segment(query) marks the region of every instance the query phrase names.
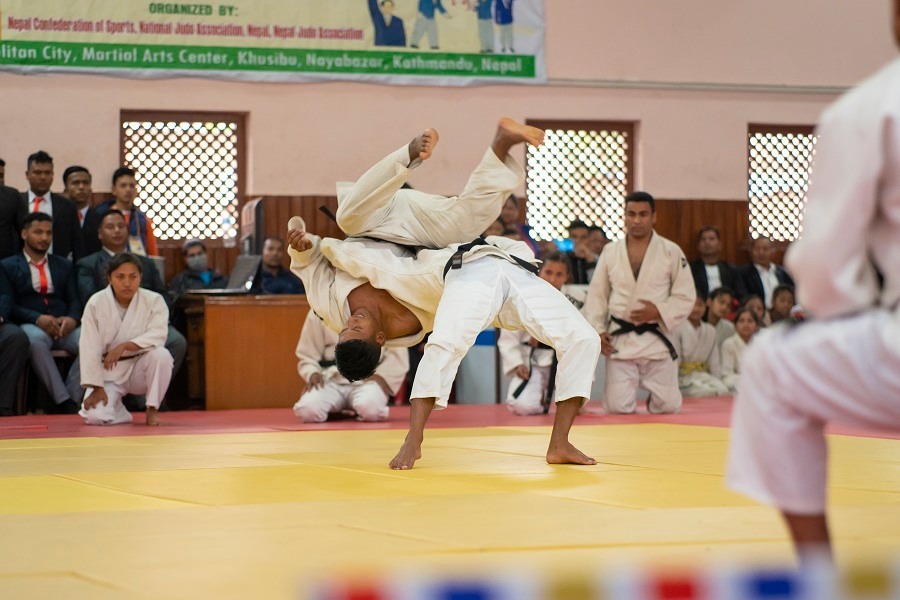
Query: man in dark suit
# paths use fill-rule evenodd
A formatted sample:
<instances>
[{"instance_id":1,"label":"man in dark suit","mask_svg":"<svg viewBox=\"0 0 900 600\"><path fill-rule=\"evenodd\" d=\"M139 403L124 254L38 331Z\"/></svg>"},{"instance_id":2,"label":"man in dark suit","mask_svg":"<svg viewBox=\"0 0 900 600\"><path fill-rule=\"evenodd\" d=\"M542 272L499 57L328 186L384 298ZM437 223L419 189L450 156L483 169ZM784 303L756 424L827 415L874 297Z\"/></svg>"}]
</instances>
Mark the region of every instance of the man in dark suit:
<instances>
[{"instance_id":1,"label":"man in dark suit","mask_svg":"<svg viewBox=\"0 0 900 600\"><path fill-rule=\"evenodd\" d=\"M10 256L18 252L19 226L26 213L25 206L22 202L20 194L16 189L0 185L0 259Z\"/></svg>"},{"instance_id":2,"label":"man in dark suit","mask_svg":"<svg viewBox=\"0 0 900 600\"><path fill-rule=\"evenodd\" d=\"M0 263L9 282L13 299L12 318L27 336L30 343L29 359L35 372L47 388L56 405L55 413L75 414L79 407L73 399L81 397L79 360L75 361L64 384L50 351L60 349L77 356L80 335L79 322L82 312L82 305L78 298L74 269L71 262L64 258L49 254L53 234L52 219L43 212L29 213L23 220L21 235L24 245L24 252L3 259Z\"/></svg>"},{"instance_id":3,"label":"man in dark suit","mask_svg":"<svg viewBox=\"0 0 900 600\"><path fill-rule=\"evenodd\" d=\"M51 156L42 150L28 156L26 175L29 185L29 190L21 194L27 212L42 212L50 216L53 222L53 239L50 250L51 254L76 260L85 255L82 234L76 207L72 201L59 194L52 194L50 190L54 175L53 160Z\"/></svg>"},{"instance_id":4,"label":"man in dark suit","mask_svg":"<svg viewBox=\"0 0 900 600\"><path fill-rule=\"evenodd\" d=\"M125 252L129 233L124 214L116 209L110 209L99 218L98 240L103 249L78 261L75 266L79 299L84 306L92 295L107 286L106 264L116 255ZM143 265L140 287L159 293L169 305L170 300L164 283L153 261L145 256L137 256ZM187 345L185 337L170 324L165 346L172 356L174 363L173 374L177 372L186 355Z\"/></svg>"},{"instance_id":5,"label":"man in dark suit","mask_svg":"<svg viewBox=\"0 0 900 600\"><path fill-rule=\"evenodd\" d=\"M783 284L794 286L794 282L784 268L772 262L774 248L770 239L765 236L751 240L750 246L751 264L744 266L741 270L741 275L746 295L756 295L761 298L767 308L771 308L772 302L772 293L778 285Z\"/></svg>"},{"instance_id":6,"label":"man in dark suit","mask_svg":"<svg viewBox=\"0 0 900 600\"><path fill-rule=\"evenodd\" d=\"M727 287L734 291L739 299L744 296L744 286L737 268L729 263L720 259L721 243L720 233L715 226L705 226L698 232L697 245L699 258L690 263L698 296L707 298L712 290L721 287Z\"/></svg>"},{"instance_id":7,"label":"man in dark suit","mask_svg":"<svg viewBox=\"0 0 900 600\"><path fill-rule=\"evenodd\" d=\"M0 417L14 415L14 396L18 379L27 359L29 344L27 336L19 327L9 321L12 312L13 298L9 283L4 270L0 267Z\"/></svg>"},{"instance_id":8,"label":"man in dark suit","mask_svg":"<svg viewBox=\"0 0 900 600\"><path fill-rule=\"evenodd\" d=\"M85 256L100 251L101 245L98 236L99 220L97 211L91 206L92 194L92 177L89 171L84 166L70 166L63 173L64 194L75 203L77 215L82 232Z\"/></svg>"}]
</instances>

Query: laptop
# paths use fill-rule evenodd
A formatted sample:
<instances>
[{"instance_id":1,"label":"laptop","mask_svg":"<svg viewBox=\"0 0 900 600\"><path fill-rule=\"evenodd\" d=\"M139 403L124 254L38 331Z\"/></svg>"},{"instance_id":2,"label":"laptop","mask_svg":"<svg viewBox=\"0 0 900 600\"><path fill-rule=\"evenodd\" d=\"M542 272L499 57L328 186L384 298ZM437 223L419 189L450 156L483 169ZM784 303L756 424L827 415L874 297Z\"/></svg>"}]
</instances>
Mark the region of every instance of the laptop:
<instances>
[{"instance_id":1,"label":"laptop","mask_svg":"<svg viewBox=\"0 0 900 600\"><path fill-rule=\"evenodd\" d=\"M189 290L190 294L207 295L237 295L261 292L261 273L262 257L258 255L241 255L237 257L226 288L214 289L199 289Z\"/></svg>"}]
</instances>

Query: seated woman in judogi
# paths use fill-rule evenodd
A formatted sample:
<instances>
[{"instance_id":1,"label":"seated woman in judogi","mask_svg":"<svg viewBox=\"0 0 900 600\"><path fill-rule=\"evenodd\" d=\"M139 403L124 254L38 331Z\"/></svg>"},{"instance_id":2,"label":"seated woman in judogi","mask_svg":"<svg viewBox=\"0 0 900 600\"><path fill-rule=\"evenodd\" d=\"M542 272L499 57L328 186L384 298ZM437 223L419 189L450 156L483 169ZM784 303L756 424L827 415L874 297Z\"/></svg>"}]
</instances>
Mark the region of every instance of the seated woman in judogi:
<instances>
[{"instance_id":1,"label":"seated woman in judogi","mask_svg":"<svg viewBox=\"0 0 900 600\"><path fill-rule=\"evenodd\" d=\"M157 293L140 287L142 264L137 257L129 253L121 253L108 262L109 286L92 296L84 309L80 345L82 385L87 391L80 414L88 425L102 425L132 422L132 417L120 400L126 394L146 394L146 425L158 425L158 410L172 377L173 361L171 355L164 347L168 329L169 312L164 299Z\"/></svg>"},{"instance_id":2,"label":"seated woman in judogi","mask_svg":"<svg viewBox=\"0 0 900 600\"><path fill-rule=\"evenodd\" d=\"M696 397L723 395L730 393L721 380L721 369L720 350L716 343L716 328L701 319L706 309L706 300L701 296L697 296L694 306L686 321L682 322L675 330L673 342L679 357L679 387L683 396Z\"/></svg>"}]
</instances>

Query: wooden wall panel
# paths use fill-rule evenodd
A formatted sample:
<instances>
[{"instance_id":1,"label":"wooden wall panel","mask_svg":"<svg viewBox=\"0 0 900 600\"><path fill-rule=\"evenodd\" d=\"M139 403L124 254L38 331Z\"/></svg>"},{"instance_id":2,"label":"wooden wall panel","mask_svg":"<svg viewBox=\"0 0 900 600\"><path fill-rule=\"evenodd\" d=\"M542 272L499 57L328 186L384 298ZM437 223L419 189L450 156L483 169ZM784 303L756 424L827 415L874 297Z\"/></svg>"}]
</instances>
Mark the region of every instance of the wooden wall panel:
<instances>
[{"instance_id":1,"label":"wooden wall panel","mask_svg":"<svg viewBox=\"0 0 900 600\"><path fill-rule=\"evenodd\" d=\"M723 260L738 264L745 264L749 259L746 250L749 227L749 208L746 200L672 200L656 199L657 211L656 231L661 235L679 244L690 261L698 258L696 246L697 234L703 226L712 225L718 228L721 234Z\"/></svg>"}]
</instances>

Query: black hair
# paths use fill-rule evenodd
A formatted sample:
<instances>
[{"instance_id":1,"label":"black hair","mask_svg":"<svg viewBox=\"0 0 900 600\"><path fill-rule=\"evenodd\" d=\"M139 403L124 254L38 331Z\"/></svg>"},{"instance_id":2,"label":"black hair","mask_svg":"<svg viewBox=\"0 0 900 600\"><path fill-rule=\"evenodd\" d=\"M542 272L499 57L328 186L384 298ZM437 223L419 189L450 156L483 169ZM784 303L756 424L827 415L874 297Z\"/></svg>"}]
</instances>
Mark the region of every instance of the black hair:
<instances>
[{"instance_id":1,"label":"black hair","mask_svg":"<svg viewBox=\"0 0 900 600\"><path fill-rule=\"evenodd\" d=\"M143 274L143 265L137 256L131 253L123 252L112 257L112 258L106 265L106 275L108 279L117 269L126 264L132 264L136 266L139 274Z\"/></svg>"},{"instance_id":2,"label":"black hair","mask_svg":"<svg viewBox=\"0 0 900 600\"><path fill-rule=\"evenodd\" d=\"M774 288L772 293L772 297L773 303L777 296L786 291L788 291L796 298L795 290L793 286L789 284L780 284Z\"/></svg>"},{"instance_id":3,"label":"black hair","mask_svg":"<svg viewBox=\"0 0 900 600\"><path fill-rule=\"evenodd\" d=\"M41 212L30 212L22 219L20 231L24 231L30 228L31 224L35 222L48 222L52 223L52 218L45 213Z\"/></svg>"},{"instance_id":4,"label":"black hair","mask_svg":"<svg viewBox=\"0 0 900 600\"><path fill-rule=\"evenodd\" d=\"M719 230L716 226L710 225L702 227L699 231L697 235L697 241L699 242L703 234L708 231L711 231L715 233L717 238L721 240L721 235Z\"/></svg>"},{"instance_id":5,"label":"black hair","mask_svg":"<svg viewBox=\"0 0 900 600\"><path fill-rule=\"evenodd\" d=\"M726 286L722 286L709 291L708 299L713 300L719 296L725 294L730 295L733 300L736 296L734 291L730 288Z\"/></svg>"},{"instance_id":6,"label":"black hair","mask_svg":"<svg viewBox=\"0 0 900 600\"><path fill-rule=\"evenodd\" d=\"M111 215L116 215L120 216L124 221L125 217L123 212L117 209L109 209L100 216L98 226L102 227L104 220Z\"/></svg>"},{"instance_id":7,"label":"black hair","mask_svg":"<svg viewBox=\"0 0 900 600\"><path fill-rule=\"evenodd\" d=\"M200 246L206 253L206 248L204 244L201 240L197 239L190 239L184 243L181 250L183 256L186 256L189 249Z\"/></svg>"},{"instance_id":8,"label":"black hair","mask_svg":"<svg viewBox=\"0 0 900 600\"><path fill-rule=\"evenodd\" d=\"M370 377L374 373L381 357L381 346L372 341L359 339L353 339L342 342L335 345L335 359L338 370L350 383Z\"/></svg>"},{"instance_id":9,"label":"black hair","mask_svg":"<svg viewBox=\"0 0 900 600\"><path fill-rule=\"evenodd\" d=\"M552 252L547 254L541 259L544 264L551 262L555 262L563 264L571 276L572 270L571 262L569 258L565 253L559 252Z\"/></svg>"},{"instance_id":10,"label":"black hair","mask_svg":"<svg viewBox=\"0 0 900 600\"><path fill-rule=\"evenodd\" d=\"M283 239L277 236L269 236L265 238L263 243L265 244L265 242L272 241L277 242L281 244L282 248L286 247L286 245Z\"/></svg>"},{"instance_id":11,"label":"black hair","mask_svg":"<svg viewBox=\"0 0 900 600\"><path fill-rule=\"evenodd\" d=\"M568 225L567 229L570 233L574 229L589 229L588 225L583 221L579 219L575 219Z\"/></svg>"},{"instance_id":12,"label":"black hair","mask_svg":"<svg viewBox=\"0 0 900 600\"><path fill-rule=\"evenodd\" d=\"M760 319L757 313L753 310L745 306L743 306L737 310L734 316L734 323L736 323L741 315L747 313L753 318L758 328L761 324Z\"/></svg>"},{"instance_id":13,"label":"black hair","mask_svg":"<svg viewBox=\"0 0 900 600\"><path fill-rule=\"evenodd\" d=\"M0 159L0 167L4 167L6 166L6 162L1 158Z\"/></svg>"},{"instance_id":14,"label":"black hair","mask_svg":"<svg viewBox=\"0 0 900 600\"><path fill-rule=\"evenodd\" d=\"M115 186L117 180L122 177L129 176L135 178L136 174L135 170L128 167L123 166L115 170L112 176L112 185Z\"/></svg>"},{"instance_id":15,"label":"black hair","mask_svg":"<svg viewBox=\"0 0 900 600\"><path fill-rule=\"evenodd\" d=\"M626 205L631 202L645 202L649 204L651 209L651 213L655 211L655 201L652 195L643 191L636 191L626 195L624 202Z\"/></svg>"},{"instance_id":16,"label":"black hair","mask_svg":"<svg viewBox=\"0 0 900 600\"><path fill-rule=\"evenodd\" d=\"M514 194L510 194L504 201L504 204L508 201L512 200L513 204L518 207L518 200L516 196Z\"/></svg>"},{"instance_id":17,"label":"black hair","mask_svg":"<svg viewBox=\"0 0 900 600\"><path fill-rule=\"evenodd\" d=\"M605 231L601 226L597 225L592 225L588 227L589 232L598 231L602 234L605 239L607 236Z\"/></svg>"},{"instance_id":18,"label":"black hair","mask_svg":"<svg viewBox=\"0 0 900 600\"><path fill-rule=\"evenodd\" d=\"M74 165L76 166L71 166L65 169L63 173L62 180L64 185L67 185L67 180L69 176L75 173L82 172L87 173L90 178L91 175L88 169L82 166Z\"/></svg>"},{"instance_id":19,"label":"black hair","mask_svg":"<svg viewBox=\"0 0 900 600\"><path fill-rule=\"evenodd\" d=\"M27 163L27 169L30 169L33 163L47 164L48 163L52 165L53 161L52 157L46 152L42 150L40 150L28 156Z\"/></svg>"}]
</instances>

